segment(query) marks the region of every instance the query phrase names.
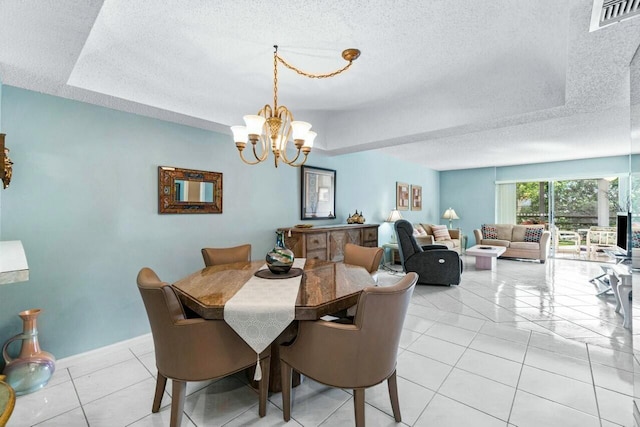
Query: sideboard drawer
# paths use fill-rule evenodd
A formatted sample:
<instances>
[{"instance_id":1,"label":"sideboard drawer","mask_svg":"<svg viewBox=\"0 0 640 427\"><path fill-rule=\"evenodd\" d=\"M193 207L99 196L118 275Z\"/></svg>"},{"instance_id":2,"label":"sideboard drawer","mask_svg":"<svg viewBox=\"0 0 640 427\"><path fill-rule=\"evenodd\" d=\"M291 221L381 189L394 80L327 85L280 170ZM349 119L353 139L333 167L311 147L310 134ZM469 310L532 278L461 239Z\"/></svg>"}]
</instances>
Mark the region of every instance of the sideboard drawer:
<instances>
[{"instance_id":1,"label":"sideboard drawer","mask_svg":"<svg viewBox=\"0 0 640 427\"><path fill-rule=\"evenodd\" d=\"M306 248L307 252L319 249L325 249L327 245L326 233L319 233L317 234L313 234L306 236Z\"/></svg>"},{"instance_id":2,"label":"sideboard drawer","mask_svg":"<svg viewBox=\"0 0 640 427\"><path fill-rule=\"evenodd\" d=\"M309 259L327 260L326 249L319 249L317 250L311 250L313 251L308 250L307 253L306 258Z\"/></svg>"},{"instance_id":3,"label":"sideboard drawer","mask_svg":"<svg viewBox=\"0 0 640 427\"><path fill-rule=\"evenodd\" d=\"M366 242L371 242L375 241L375 246L377 246L378 234L378 232L377 228L365 228L367 229L363 229L363 241Z\"/></svg>"}]
</instances>

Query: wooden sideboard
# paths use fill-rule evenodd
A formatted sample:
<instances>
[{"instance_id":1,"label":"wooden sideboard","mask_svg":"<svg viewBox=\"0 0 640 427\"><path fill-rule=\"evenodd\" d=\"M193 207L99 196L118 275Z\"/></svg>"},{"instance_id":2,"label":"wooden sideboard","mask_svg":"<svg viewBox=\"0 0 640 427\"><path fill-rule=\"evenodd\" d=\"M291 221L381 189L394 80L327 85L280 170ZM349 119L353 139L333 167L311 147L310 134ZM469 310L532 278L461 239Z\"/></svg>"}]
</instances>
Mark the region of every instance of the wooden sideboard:
<instances>
[{"instance_id":1,"label":"wooden sideboard","mask_svg":"<svg viewBox=\"0 0 640 427\"><path fill-rule=\"evenodd\" d=\"M285 232L285 245L294 252L295 257L333 261L336 262L342 261L344 257L344 247L346 243L351 243L362 246L373 247L378 246L378 224L351 224L347 225L325 226L306 228L291 227L277 229Z\"/></svg>"}]
</instances>

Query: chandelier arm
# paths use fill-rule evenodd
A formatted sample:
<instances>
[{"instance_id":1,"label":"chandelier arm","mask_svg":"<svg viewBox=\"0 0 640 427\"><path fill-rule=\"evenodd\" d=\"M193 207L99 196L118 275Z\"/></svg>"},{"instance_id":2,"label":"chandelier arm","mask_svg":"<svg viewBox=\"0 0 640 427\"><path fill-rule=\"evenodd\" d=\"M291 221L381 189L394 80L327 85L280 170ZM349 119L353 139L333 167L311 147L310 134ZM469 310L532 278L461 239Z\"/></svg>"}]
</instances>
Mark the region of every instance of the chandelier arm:
<instances>
[{"instance_id":1,"label":"chandelier arm","mask_svg":"<svg viewBox=\"0 0 640 427\"><path fill-rule=\"evenodd\" d=\"M268 151L266 147L265 143L262 137L260 138L262 149L262 155L258 156L256 149L256 144L252 144L252 149L254 156L258 162L263 162L261 161L267 160L266 159L268 155Z\"/></svg>"},{"instance_id":2,"label":"chandelier arm","mask_svg":"<svg viewBox=\"0 0 640 427\"><path fill-rule=\"evenodd\" d=\"M297 148L297 152L295 158L294 158L291 160L290 161L286 155L286 147L280 152L283 162L285 162L287 164L291 165L297 161L299 157L301 152L301 148Z\"/></svg>"},{"instance_id":3,"label":"chandelier arm","mask_svg":"<svg viewBox=\"0 0 640 427\"><path fill-rule=\"evenodd\" d=\"M293 66L287 62L276 53L274 55L276 59L280 62L286 67L294 71L300 75L305 76L309 78L316 78L320 79L333 77L345 71L351 67L353 60L350 60L347 65L340 69L330 73L322 74L315 74L304 71Z\"/></svg>"},{"instance_id":4,"label":"chandelier arm","mask_svg":"<svg viewBox=\"0 0 640 427\"><path fill-rule=\"evenodd\" d=\"M249 161L246 159L245 158L242 151L240 151L239 154L242 161L247 164L251 165L255 165L263 161L265 159L261 160L257 158L256 159L258 160L254 161ZM255 149L254 152L255 154Z\"/></svg>"},{"instance_id":5,"label":"chandelier arm","mask_svg":"<svg viewBox=\"0 0 640 427\"><path fill-rule=\"evenodd\" d=\"M289 163L288 164L289 166L296 167L300 167L305 164L307 160L308 152L306 153L304 153L304 157L301 162L297 164Z\"/></svg>"}]
</instances>

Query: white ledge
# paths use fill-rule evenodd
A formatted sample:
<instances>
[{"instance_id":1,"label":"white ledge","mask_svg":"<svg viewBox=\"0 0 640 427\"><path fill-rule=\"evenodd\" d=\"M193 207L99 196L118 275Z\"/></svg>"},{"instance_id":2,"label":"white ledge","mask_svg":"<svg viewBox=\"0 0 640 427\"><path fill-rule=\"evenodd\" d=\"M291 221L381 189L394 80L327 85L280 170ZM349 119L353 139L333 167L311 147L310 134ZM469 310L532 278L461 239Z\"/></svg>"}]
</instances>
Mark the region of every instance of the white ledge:
<instances>
[{"instance_id":1,"label":"white ledge","mask_svg":"<svg viewBox=\"0 0 640 427\"><path fill-rule=\"evenodd\" d=\"M28 281L29 277L29 271L26 256L21 241L0 241L0 285L5 284Z\"/></svg>"}]
</instances>

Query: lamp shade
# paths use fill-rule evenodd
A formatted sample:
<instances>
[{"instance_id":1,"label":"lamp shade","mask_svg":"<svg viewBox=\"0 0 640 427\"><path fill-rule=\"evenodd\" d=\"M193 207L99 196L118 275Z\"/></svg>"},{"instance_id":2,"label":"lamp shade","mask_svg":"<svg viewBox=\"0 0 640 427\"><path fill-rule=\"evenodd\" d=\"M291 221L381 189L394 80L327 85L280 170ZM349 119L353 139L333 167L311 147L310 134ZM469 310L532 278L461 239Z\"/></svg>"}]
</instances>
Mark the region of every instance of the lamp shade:
<instances>
[{"instance_id":1,"label":"lamp shade","mask_svg":"<svg viewBox=\"0 0 640 427\"><path fill-rule=\"evenodd\" d=\"M452 220L456 219L460 219L453 208L450 207L443 213L442 218L445 219Z\"/></svg>"},{"instance_id":2,"label":"lamp shade","mask_svg":"<svg viewBox=\"0 0 640 427\"><path fill-rule=\"evenodd\" d=\"M317 135L317 133L313 131L308 131L304 140L304 142L303 146L311 148L313 147L314 141Z\"/></svg>"},{"instance_id":3,"label":"lamp shade","mask_svg":"<svg viewBox=\"0 0 640 427\"><path fill-rule=\"evenodd\" d=\"M389 215L385 221L388 222L395 222L403 218L400 213L399 211L394 209L394 210L391 211Z\"/></svg>"}]
</instances>

